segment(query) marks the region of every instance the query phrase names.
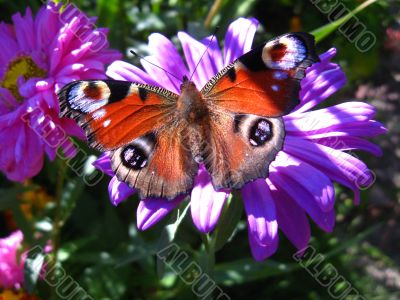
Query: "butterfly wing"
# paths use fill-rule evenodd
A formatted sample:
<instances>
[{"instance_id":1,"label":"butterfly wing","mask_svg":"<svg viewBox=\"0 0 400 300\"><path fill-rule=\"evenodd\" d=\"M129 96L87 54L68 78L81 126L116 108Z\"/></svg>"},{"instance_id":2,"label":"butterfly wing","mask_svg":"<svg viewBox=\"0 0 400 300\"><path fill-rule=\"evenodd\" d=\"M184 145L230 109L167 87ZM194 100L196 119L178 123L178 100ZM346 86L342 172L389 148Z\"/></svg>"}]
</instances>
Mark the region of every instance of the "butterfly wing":
<instances>
[{"instance_id":1,"label":"butterfly wing","mask_svg":"<svg viewBox=\"0 0 400 300\"><path fill-rule=\"evenodd\" d=\"M207 100L210 106L220 110L224 109L234 113L251 114L269 117L282 116L291 111L299 102L300 80L304 77L305 69L320 59L316 54L313 36L306 33L290 33L274 39L254 49L240 57L212 78L202 89L202 93Z\"/></svg>"},{"instance_id":2,"label":"butterfly wing","mask_svg":"<svg viewBox=\"0 0 400 300\"><path fill-rule=\"evenodd\" d=\"M244 184L257 178L266 178L268 175L268 166L275 158L277 153L282 149L285 133L282 118L270 118L262 117L250 114L214 113L210 124L209 137L203 155L204 159L204 163L212 178L213 184L216 189L227 188L233 188L237 189L241 188Z\"/></svg>"},{"instance_id":3,"label":"butterfly wing","mask_svg":"<svg viewBox=\"0 0 400 300\"><path fill-rule=\"evenodd\" d=\"M215 188L241 188L245 183L258 178L265 178L268 174L268 167L282 147L285 133L283 121L279 117L288 113L299 103L300 80L304 77L306 68L318 60L315 50L314 40L311 35L304 33L290 33L274 39L240 57L214 77L201 91L208 105L210 113L210 132L208 146L203 154L207 168L212 177Z\"/></svg>"},{"instance_id":4,"label":"butterfly wing","mask_svg":"<svg viewBox=\"0 0 400 300\"><path fill-rule=\"evenodd\" d=\"M182 126L175 118L176 102L178 96L164 89L147 85L113 80L77 81L69 84L62 89L59 94L61 105L61 116L75 119L81 127L85 130L90 146L101 151L110 151L112 168L119 180L125 182L130 186L138 189L141 197L162 197L173 198L177 195L184 193L191 188L194 175L197 171L197 166L181 139Z\"/></svg>"}]
</instances>

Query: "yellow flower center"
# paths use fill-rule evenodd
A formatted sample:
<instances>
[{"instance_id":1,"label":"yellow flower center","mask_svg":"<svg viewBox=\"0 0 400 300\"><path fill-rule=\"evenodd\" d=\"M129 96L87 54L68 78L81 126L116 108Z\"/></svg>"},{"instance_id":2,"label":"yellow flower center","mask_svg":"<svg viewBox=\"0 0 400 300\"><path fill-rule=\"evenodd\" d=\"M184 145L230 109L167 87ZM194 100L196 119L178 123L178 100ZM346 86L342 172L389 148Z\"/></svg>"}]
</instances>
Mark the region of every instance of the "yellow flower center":
<instances>
[{"instance_id":1,"label":"yellow flower center","mask_svg":"<svg viewBox=\"0 0 400 300\"><path fill-rule=\"evenodd\" d=\"M17 100L22 101L23 97L19 94L18 85L18 79L21 75L26 80L35 77L42 77L46 76L46 71L37 66L33 60L30 56L19 56L9 63L7 70L3 78L0 82L0 86L9 90L14 96Z\"/></svg>"}]
</instances>

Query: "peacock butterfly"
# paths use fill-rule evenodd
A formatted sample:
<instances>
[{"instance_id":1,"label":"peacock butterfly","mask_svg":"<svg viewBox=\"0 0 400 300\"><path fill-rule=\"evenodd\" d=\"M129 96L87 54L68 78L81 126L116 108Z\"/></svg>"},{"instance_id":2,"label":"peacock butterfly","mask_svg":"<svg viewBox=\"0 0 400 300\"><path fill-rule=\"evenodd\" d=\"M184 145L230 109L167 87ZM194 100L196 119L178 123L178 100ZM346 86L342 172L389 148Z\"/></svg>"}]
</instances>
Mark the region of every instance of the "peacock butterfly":
<instances>
[{"instance_id":1,"label":"peacock butterfly","mask_svg":"<svg viewBox=\"0 0 400 300\"><path fill-rule=\"evenodd\" d=\"M241 188L245 183L268 175L268 167L282 148L285 134L284 124L281 117L291 111L299 102L300 81L305 75L305 69L318 60L313 36L306 33L288 33L265 43L240 57L220 71L200 90L187 77L183 78L179 95L160 87L137 83L113 80L101 80L75 81L62 88L59 94L61 106L60 116L74 118L86 133L90 146L101 151L110 151L112 168L119 180L138 190L141 198L158 197L173 199L178 195L186 193L191 189L200 164L204 164L210 174L215 189L228 188Z\"/></svg>"}]
</instances>

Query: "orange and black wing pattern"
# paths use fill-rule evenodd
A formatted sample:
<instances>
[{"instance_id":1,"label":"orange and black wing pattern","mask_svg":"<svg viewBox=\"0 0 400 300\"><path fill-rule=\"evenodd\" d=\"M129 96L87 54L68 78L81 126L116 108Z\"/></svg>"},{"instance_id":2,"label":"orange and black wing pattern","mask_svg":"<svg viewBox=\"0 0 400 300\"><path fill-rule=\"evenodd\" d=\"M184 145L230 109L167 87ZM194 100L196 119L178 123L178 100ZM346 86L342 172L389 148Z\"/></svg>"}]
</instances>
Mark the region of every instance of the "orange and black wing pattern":
<instances>
[{"instance_id":1,"label":"orange and black wing pattern","mask_svg":"<svg viewBox=\"0 0 400 300\"><path fill-rule=\"evenodd\" d=\"M305 33L289 33L274 39L254 49L240 57L225 68L210 80L202 90L203 94L210 106L236 113L251 114L268 117L275 117L284 115L290 112L299 102L300 81L305 75L305 69L318 60L315 50L314 39L312 35Z\"/></svg>"},{"instance_id":2,"label":"orange and black wing pattern","mask_svg":"<svg viewBox=\"0 0 400 300\"><path fill-rule=\"evenodd\" d=\"M163 197L171 199L180 194L186 193L192 186L194 177L198 167L191 156L190 152L184 147L180 132L184 126L175 116L177 95L164 89L147 85L123 81L105 80L96 80L94 81L77 81L69 84L62 89L59 94L61 105L61 117L74 118L86 133L90 146L101 151L110 151L112 168L119 180L125 182L132 188L137 188L142 198L153 197Z\"/></svg>"},{"instance_id":3,"label":"orange and black wing pattern","mask_svg":"<svg viewBox=\"0 0 400 300\"><path fill-rule=\"evenodd\" d=\"M315 50L314 38L306 33L290 33L274 39L254 49L240 57L210 80L202 90L203 97L207 103L210 113L210 130L208 146L204 155L207 169L211 175L215 188L240 188L247 182L260 178L265 178L268 174L268 167L282 148L285 134L283 121L280 117L289 113L299 102L300 81L305 75L305 69L318 60Z\"/></svg>"}]
</instances>

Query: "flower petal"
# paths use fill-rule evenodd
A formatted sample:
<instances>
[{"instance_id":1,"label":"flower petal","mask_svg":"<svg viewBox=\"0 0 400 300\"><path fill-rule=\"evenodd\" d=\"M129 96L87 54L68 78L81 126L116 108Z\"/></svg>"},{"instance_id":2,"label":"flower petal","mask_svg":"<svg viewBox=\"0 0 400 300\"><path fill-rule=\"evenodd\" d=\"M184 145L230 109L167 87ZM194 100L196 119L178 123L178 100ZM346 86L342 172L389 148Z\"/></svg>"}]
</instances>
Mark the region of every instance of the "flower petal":
<instances>
[{"instance_id":1,"label":"flower petal","mask_svg":"<svg viewBox=\"0 0 400 300\"><path fill-rule=\"evenodd\" d=\"M260 246L267 247L274 247L274 244L278 238L278 225L276 217L276 212L275 205L268 186L263 178L247 184L241 189L241 191L243 198L245 210L247 215L249 235L253 241Z\"/></svg>"},{"instance_id":2,"label":"flower petal","mask_svg":"<svg viewBox=\"0 0 400 300\"><path fill-rule=\"evenodd\" d=\"M154 62L159 66L178 77L176 78L167 73L162 70L143 61L142 64L149 75L154 78L161 80L160 84L165 88L178 93L180 92L180 84L181 86L183 76L188 75L188 71L180 55L176 48L170 40L164 36L158 33L154 33L149 36L149 43L148 45L149 49L153 55Z\"/></svg>"},{"instance_id":3,"label":"flower petal","mask_svg":"<svg viewBox=\"0 0 400 300\"><path fill-rule=\"evenodd\" d=\"M160 198L151 198L145 199L140 201L137 210L137 226L139 230L146 230L157 223L163 218L171 211L177 207L185 198L187 196L179 196L173 200L168 200Z\"/></svg>"},{"instance_id":4,"label":"flower petal","mask_svg":"<svg viewBox=\"0 0 400 300\"><path fill-rule=\"evenodd\" d=\"M229 194L229 191L217 191L215 190L211 181L211 177L203 166L201 166L195 179L194 186L191 195L191 212L193 221L198 230L204 233L211 232L215 227L219 219L225 201Z\"/></svg>"},{"instance_id":5,"label":"flower petal","mask_svg":"<svg viewBox=\"0 0 400 300\"><path fill-rule=\"evenodd\" d=\"M104 152L106 153L101 154L97 160L92 163L93 166L104 173L110 176L114 176L114 173L111 167L110 157L108 152Z\"/></svg>"},{"instance_id":6,"label":"flower petal","mask_svg":"<svg viewBox=\"0 0 400 300\"><path fill-rule=\"evenodd\" d=\"M261 244L258 239L254 237L251 233L249 228L249 234L248 232L249 238L249 242L251 251L253 258L257 261L262 261L271 256L275 253L278 247L279 241L279 239L278 234L275 239L273 239L271 243L267 245L265 244Z\"/></svg>"},{"instance_id":7,"label":"flower petal","mask_svg":"<svg viewBox=\"0 0 400 300\"><path fill-rule=\"evenodd\" d=\"M248 19L244 18L239 18L231 23L227 30L225 38L224 49L224 65L226 66L245 53L251 50L253 39L259 23L256 19L252 18Z\"/></svg>"},{"instance_id":8,"label":"flower petal","mask_svg":"<svg viewBox=\"0 0 400 300\"><path fill-rule=\"evenodd\" d=\"M273 199L276 206L278 225L279 227L295 247L300 250L307 246L310 239L311 233L310 227L308 222L307 217L303 209L292 199L275 187L269 179L266 180L270 188Z\"/></svg>"},{"instance_id":9,"label":"flower petal","mask_svg":"<svg viewBox=\"0 0 400 300\"><path fill-rule=\"evenodd\" d=\"M288 132L297 132L299 131L304 132L317 133L321 131L325 132L330 131L331 127L348 123L367 121L373 117L375 113L375 108L368 104L360 102L347 102L330 107L303 113L290 114L284 117L285 123L285 130Z\"/></svg>"},{"instance_id":10,"label":"flower petal","mask_svg":"<svg viewBox=\"0 0 400 300\"><path fill-rule=\"evenodd\" d=\"M209 61L213 59L208 55L204 55L202 59L202 56L207 48L204 44L198 41L186 33L184 32L179 32L178 37L182 45L182 47L189 69L189 73L193 75L192 79L198 89L200 89L217 73L212 69L213 64Z\"/></svg>"},{"instance_id":11,"label":"flower petal","mask_svg":"<svg viewBox=\"0 0 400 300\"><path fill-rule=\"evenodd\" d=\"M315 200L316 196L309 190L307 188L297 181L298 177L302 177L303 172L302 165L294 165L289 162L285 165L281 160L278 167L270 167L270 172L269 179L277 189L279 189L281 193L286 193L286 195L296 201L298 205L304 209L317 224L321 228L325 231L330 232L333 230L335 219L334 209L327 211L323 211ZM287 169L291 169L290 173Z\"/></svg>"},{"instance_id":12,"label":"flower petal","mask_svg":"<svg viewBox=\"0 0 400 300\"><path fill-rule=\"evenodd\" d=\"M136 192L135 189L129 187L126 183L119 181L117 177L113 176L109 183L108 189L109 193L109 197L111 202L114 206L116 206L127 198L132 195Z\"/></svg>"},{"instance_id":13,"label":"flower petal","mask_svg":"<svg viewBox=\"0 0 400 300\"><path fill-rule=\"evenodd\" d=\"M135 66L123 61L114 61L107 69L106 75L116 80L120 80L129 81L158 86L160 86L155 80L144 71Z\"/></svg>"},{"instance_id":14,"label":"flower petal","mask_svg":"<svg viewBox=\"0 0 400 300\"><path fill-rule=\"evenodd\" d=\"M295 109L295 113L307 111L312 108L340 89L346 83L346 79L345 75L341 69L337 64L330 63L330 59L336 54L336 49L330 49L327 53L320 56L321 62L316 63L307 69L305 78L301 82L301 87L300 96L301 102Z\"/></svg>"},{"instance_id":15,"label":"flower petal","mask_svg":"<svg viewBox=\"0 0 400 300\"><path fill-rule=\"evenodd\" d=\"M333 185L330 179L323 173L309 164L301 160L291 156L282 151L277 156L275 160L271 165L272 168L279 167L279 172L283 172L285 175L289 176L305 189L312 195L315 201L319 206L322 211L326 212L333 209L335 200L335 194Z\"/></svg>"},{"instance_id":16,"label":"flower petal","mask_svg":"<svg viewBox=\"0 0 400 300\"><path fill-rule=\"evenodd\" d=\"M373 174L364 163L355 157L344 152L299 138L287 136L285 140L284 151L306 162L325 173L330 179L346 186L354 190L357 189L369 187L372 183L374 179Z\"/></svg>"}]
</instances>

